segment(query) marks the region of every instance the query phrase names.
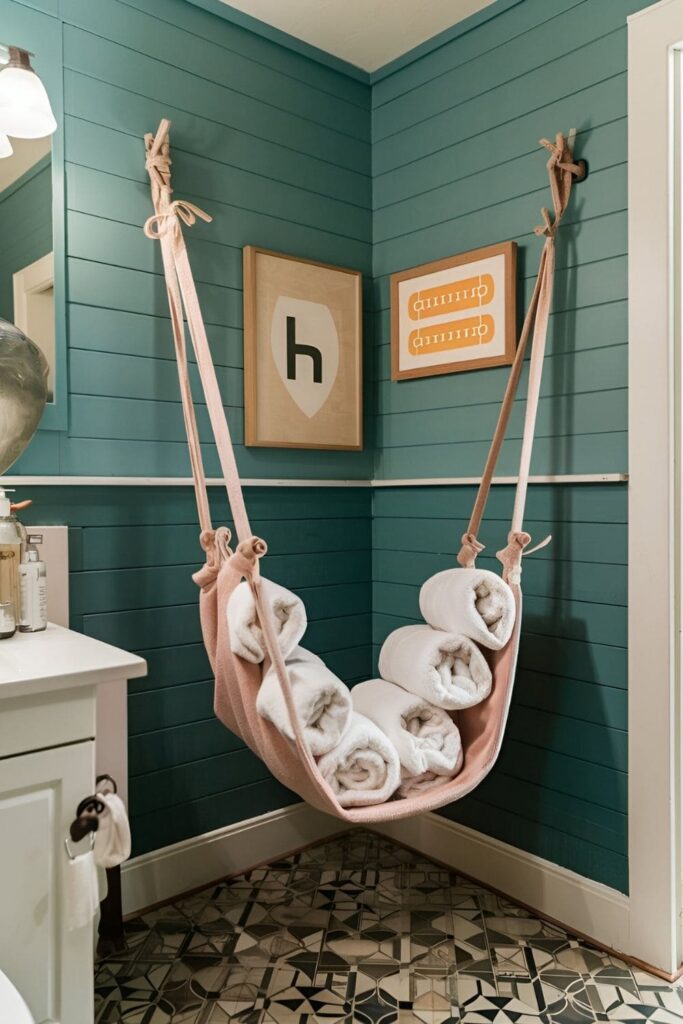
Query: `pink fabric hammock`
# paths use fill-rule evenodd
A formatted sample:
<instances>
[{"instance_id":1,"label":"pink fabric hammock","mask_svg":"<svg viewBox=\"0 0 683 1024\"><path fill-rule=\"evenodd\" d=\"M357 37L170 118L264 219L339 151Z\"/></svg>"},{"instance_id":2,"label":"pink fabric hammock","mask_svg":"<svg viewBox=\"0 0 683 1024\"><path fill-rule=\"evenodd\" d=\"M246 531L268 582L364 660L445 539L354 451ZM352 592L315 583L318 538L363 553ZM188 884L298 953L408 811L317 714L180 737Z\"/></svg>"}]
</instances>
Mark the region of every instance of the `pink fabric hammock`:
<instances>
[{"instance_id":1,"label":"pink fabric hammock","mask_svg":"<svg viewBox=\"0 0 683 1024\"><path fill-rule=\"evenodd\" d=\"M569 201L573 180L582 176L567 139L559 133L554 143L541 140L551 155L547 164L555 216L543 209L544 224L534 230L545 238L536 283L526 316L476 501L457 559L464 571L473 568L482 546L476 539L516 392L529 336L533 332L525 424L512 522L506 547L497 554L503 566L502 574L513 590L516 606L515 627L506 648L490 655L493 681L490 695L479 705L454 713L461 735L465 763L458 776L425 793L372 806L343 808L321 775L307 747L295 708L287 669L276 638L276 630L269 603L261 599L260 561L267 553L266 543L251 532L230 436L180 224L192 226L198 217L210 222L211 218L192 203L171 199L169 121L163 119L155 136L145 135L146 159L155 213L145 224L146 236L160 241L178 367L179 381L201 531L200 542L206 553L206 564L193 576L200 588L200 614L204 641L215 678L214 710L219 719L262 759L276 778L316 808L356 824L403 818L439 808L470 793L490 771L498 756L509 711L518 654L522 610L521 559L531 539L522 526L553 283L555 260L555 233ZM236 549L230 549L231 532L225 527L212 528L208 498L188 373L184 325L186 317L237 534ZM268 653L263 665L251 664L231 652L226 609L230 595L243 578L251 586ZM256 712L256 697L263 675L274 666L295 733L294 744Z\"/></svg>"}]
</instances>

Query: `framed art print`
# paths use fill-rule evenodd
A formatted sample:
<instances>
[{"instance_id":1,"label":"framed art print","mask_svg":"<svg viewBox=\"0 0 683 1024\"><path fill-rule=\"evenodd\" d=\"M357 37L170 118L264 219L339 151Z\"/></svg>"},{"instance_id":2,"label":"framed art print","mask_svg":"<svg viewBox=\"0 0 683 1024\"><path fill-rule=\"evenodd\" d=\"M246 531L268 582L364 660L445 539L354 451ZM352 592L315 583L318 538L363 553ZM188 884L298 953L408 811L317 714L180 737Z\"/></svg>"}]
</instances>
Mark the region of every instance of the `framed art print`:
<instances>
[{"instance_id":1,"label":"framed art print","mask_svg":"<svg viewBox=\"0 0 683 1024\"><path fill-rule=\"evenodd\" d=\"M249 246L244 250L245 444L252 446L358 450L362 448L362 273Z\"/></svg>"},{"instance_id":2,"label":"framed art print","mask_svg":"<svg viewBox=\"0 0 683 1024\"><path fill-rule=\"evenodd\" d=\"M456 372L513 363L516 344L516 242L505 242L399 272L391 275L391 336L393 380Z\"/></svg>"}]
</instances>

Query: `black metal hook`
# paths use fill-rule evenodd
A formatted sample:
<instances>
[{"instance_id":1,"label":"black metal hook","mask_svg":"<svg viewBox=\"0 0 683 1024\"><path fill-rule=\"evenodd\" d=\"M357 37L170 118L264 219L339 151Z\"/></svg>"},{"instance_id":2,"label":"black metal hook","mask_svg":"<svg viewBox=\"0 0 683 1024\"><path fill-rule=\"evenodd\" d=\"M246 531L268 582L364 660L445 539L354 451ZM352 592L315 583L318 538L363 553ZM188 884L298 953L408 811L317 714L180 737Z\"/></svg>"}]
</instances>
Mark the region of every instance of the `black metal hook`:
<instances>
[{"instance_id":1,"label":"black metal hook","mask_svg":"<svg viewBox=\"0 0 683 1024\"><path fill-rule=\"evenodd\" d=\"M576 165L579 169L579 173L573 174L574 184L578 184L582 182L587 178L589 169L587 161L583 158L578 160L574 161Z\"/></svg>"},{"instance_id":2,"label":"black metal hook","mask_svg":"<svg viewBox=\"0 0 683 1024\"><path fill-rule=\"evenodd\" d=\"M80 801L76 810L76 818L81 817L86 812L91 815L98 815L104 812L106 806L98 795L94 794L87 797Z\"/></svg>"},{"instance_id":3,"label":"black metal hook","mask_svg":"<svg viewBox=\"0 0 683 1024\"><path fill-rule=\"evenodd\" d=\"M83 814L77 816L68 829L72 842L77 843L89 833L93 833L97 831L99 824L98 816L91 814Z\"/></svg>"}]
</instances>

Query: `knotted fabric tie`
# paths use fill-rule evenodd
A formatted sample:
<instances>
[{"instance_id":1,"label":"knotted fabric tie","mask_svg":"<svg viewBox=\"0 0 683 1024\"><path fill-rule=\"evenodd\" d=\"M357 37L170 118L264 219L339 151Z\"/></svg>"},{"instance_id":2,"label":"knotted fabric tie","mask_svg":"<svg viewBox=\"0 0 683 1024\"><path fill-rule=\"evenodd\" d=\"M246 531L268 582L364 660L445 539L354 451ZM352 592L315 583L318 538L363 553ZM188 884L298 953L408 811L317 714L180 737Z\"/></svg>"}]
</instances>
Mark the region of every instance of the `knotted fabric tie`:
<instances>
[{"instance_id":1,"label":"knotted fabric tie","mask_svg":"<svg viewBox=\"0 0 683 1024\"><path fill-rule=\"evenodd\" d=\"M200 544L207 556L205 565L193 575L193 581L203 588L214 582L224 561L233 556L229 545L231 538L231 532L228 527L223 526L213 530L203 530L200 535Z\"/></svg>"},{"instance_id":2,"label":"knotted fabric tie","mask_svg":"<svg viewBox=\"0 0 683 1024\"><path fill-rule=\"evenodd\" d=\"M519 584L521 577L521 558L530 555L548 545L552 539L552 535L549 535L531 549L525 551L532 538L526 531L511 531L508 535L508 543L506 547L497 553L497 557L503 566L503 579L512 584Z\"/></svg>"},{"instance_id":3,"label":"knotted fabric tie","mask_svg":"<svg viewBox=\"0 0 683 1024\"><path fill-rule=\"evenodd\" d=\"M265 541L257 537L253 536L239 543L235 552L230 559L230 565L242 576L249 578L258 574L258 562L267 552L267 545Z\"/></svg>"},{"instance_id":4,"label":"knotted fabric tie","mask_svg":"<svg viewBox=\"0 0 683 1024\"><path fill-rule=\"evenodd\" d=\"M554 142L544 138L539 141L551 154L547 163L554 210L554 220L552 220L548 209L544 207L541 211L544 223L534 229L536 235L554 239L556 232L569 200L572 184L572 176L580 176L581 170L578 164L574 162L570 144L562 133L558 133Z\"/></svg>"},{"instance_id":5,"label":"knotted fabric tie","mask_svg":"<svg viewBox=\"0 0 683 1024\"><path fill-rule=\"evenodd\" d=\"M170 173L171 160L169 156L162 151L154 155L148 151L145 162L145 167L149 174L160 188L171 188L167 183Z\"/></svg>"},{"instance_id":6,"label":"knotted fabric tie","mask_svg":"<svg viewBox=\"0 0 683 1024\"><path fill-rule=\"evenodd\" d=\"M166 211L156 213L147 219L144 226L144 233L148 238L158 240L170 229L177 233L180 229L179 220L191 228L199 218L208 223L212 221L212 217L196 205L186 200L174 200L169 205Z\"/></svg>"},{"instance_id":7,"label":"knotted fabric tie","mask_svg":"<svg viewBox=\"0 0 683 1024\"><path fill-rule=\"evenodd\" d=\"M461 539L461 549L457 556L457 560L462 567L471 568L475 566L476 558L485 548L485 545L481 544L473 533L464 533Z\"/></svg>"}]
</instances>

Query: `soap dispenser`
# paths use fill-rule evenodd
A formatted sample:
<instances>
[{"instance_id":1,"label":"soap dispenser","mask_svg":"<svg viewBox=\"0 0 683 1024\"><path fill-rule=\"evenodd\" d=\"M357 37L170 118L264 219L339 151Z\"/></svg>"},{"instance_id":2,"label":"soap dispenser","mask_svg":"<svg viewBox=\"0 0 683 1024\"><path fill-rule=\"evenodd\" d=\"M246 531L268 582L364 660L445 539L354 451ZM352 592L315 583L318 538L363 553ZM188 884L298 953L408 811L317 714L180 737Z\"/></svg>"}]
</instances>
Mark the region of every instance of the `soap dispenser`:
<instances>
[{"instance_id":1,"label":"soap dispenser","mask_svg":"<svg viewBox=\"0 0 683 1024\"><path fill-rule=\"evenodd\" d=\"M0 487L0 605L12 604L15 618L18 621L21 612L19 572L21 555L22 540L15 517L13 516L7 490Z\"/></svg>"},{"instance_id":2,"label":"soap dispenser","mask_svg":"<svg viewBox=\"0 0 683 1024\"><path fill-rule=\"evenodd\" d=\"M19 622L19 631L24 632L38 632L47 628L47 581L45 564L39 557L36 545L41 544L43 540L42 535L29 533L27 537L27 545L24 559L19 567L21 602L21 616Z\"/></svg>"}]
</instances>

